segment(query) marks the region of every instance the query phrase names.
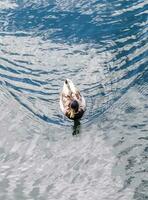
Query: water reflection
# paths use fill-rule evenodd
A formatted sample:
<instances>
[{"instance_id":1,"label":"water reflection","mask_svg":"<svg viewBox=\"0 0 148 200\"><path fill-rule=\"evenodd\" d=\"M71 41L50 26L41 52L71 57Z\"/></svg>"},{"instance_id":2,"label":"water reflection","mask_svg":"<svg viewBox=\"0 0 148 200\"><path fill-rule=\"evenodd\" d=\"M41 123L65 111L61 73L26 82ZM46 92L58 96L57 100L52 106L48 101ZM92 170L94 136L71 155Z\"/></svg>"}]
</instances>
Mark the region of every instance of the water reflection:
<instances>
[{"instance_id":1,"label":"water reflection","mask_svg":"<svg viewBox=\"0 0 148 200\"><path fill-rule=\"evenodd\" d=\"M73 131L72 135L77 135L81 133L81 125L80 120L74 120Z\"/></svg>"}]
</instances>

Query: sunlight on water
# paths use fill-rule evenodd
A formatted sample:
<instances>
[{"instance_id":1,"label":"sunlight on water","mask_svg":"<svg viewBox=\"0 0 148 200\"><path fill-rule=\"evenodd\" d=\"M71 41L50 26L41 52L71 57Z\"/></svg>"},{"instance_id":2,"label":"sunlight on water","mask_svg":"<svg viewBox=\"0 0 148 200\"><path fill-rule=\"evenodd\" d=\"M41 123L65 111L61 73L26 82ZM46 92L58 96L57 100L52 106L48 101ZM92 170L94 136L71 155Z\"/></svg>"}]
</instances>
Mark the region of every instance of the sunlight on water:
<instances>
[{"instance_id":1,"label":"sunlight on water","mask_svg":"<svg viewBox=\"0 0 148 200\"><path fill-rule=\"evenodd\" d=\"M6 0L1 0L0 5L0 9L14 9L18 6L17 5L15 2Z\"/></svg>"}]
</instances>

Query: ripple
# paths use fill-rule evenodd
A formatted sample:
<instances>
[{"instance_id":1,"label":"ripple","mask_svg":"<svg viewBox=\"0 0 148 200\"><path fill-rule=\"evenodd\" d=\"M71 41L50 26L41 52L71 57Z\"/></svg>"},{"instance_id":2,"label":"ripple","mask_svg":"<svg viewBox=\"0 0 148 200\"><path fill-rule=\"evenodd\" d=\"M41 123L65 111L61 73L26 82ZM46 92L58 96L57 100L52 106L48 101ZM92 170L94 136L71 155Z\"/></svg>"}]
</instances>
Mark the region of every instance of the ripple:
<instances>
[{"instance_id":1,"label":"ripple","mask_svg":"<svg viewBox=\"0 0 148 200\"><path fill-rule=\"evenodd\" d=\"M14 2L12 1L2 0L0 3L0 10L9 9L13 9L17 8L18 5Z\"/></svg>"}]
</instances>

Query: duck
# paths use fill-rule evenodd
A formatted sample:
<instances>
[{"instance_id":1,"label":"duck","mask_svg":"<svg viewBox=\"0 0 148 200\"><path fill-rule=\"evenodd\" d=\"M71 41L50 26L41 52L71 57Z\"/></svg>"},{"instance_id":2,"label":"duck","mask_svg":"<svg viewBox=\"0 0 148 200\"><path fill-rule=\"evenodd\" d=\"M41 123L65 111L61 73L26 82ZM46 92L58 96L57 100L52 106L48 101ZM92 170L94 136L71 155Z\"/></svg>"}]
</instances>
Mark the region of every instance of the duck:
<instances>
[{"instance_id":1,"label":"duck","mask_svg":"<svg viewBox=\"0 0 148 200\"><path fill-rule=\"evenodd\" d=\"M64 82L63 88L60 94L60 106L61 110L65 116L72 120L76 120L80 119L83 115L86 109L86 102L84 97L80 92L79 90L70 79L67 78Z\"/></svg>"}]
</instances>

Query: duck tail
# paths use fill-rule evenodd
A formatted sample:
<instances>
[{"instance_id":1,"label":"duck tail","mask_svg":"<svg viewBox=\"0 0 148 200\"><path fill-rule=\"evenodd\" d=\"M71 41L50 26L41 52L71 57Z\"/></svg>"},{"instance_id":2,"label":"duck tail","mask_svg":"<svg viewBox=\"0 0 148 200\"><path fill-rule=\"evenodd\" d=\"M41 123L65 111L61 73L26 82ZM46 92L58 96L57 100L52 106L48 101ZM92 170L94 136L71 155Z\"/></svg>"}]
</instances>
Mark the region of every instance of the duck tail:
<instances>
[{"instance_id":1,"label":"duck tail","mask_svg":"<svg viewBox=\"0 0 148 200\"><path fill-rule=\"evenodd\" d=\"M77 91L77 89L73 83L70 79L67 79L66 78L65 83L67 86L68 90L72 93L76 93Z\"/></svg>"},{"instance_id":2,"label":"duck tail","mask_svg":"<svg viewBox=\"0 0 148 200\"><path fill-rule=\"evenodd\" d=\"M70 95L71 97L72 92L71 87L69 83L69 80L67 79L64 81L63 90L65 94L66 95Z\"/></svg>"},{"instance_id":3,"label":"duck tail","mask_svg":"<svg viewBox=\"0 0 148 200\"><path fill-rule=\"evenodd\" d=\"M69 91L72 92L70 85L68 80L66 78L65 83Z\"/></svg>"}]
</instances>

